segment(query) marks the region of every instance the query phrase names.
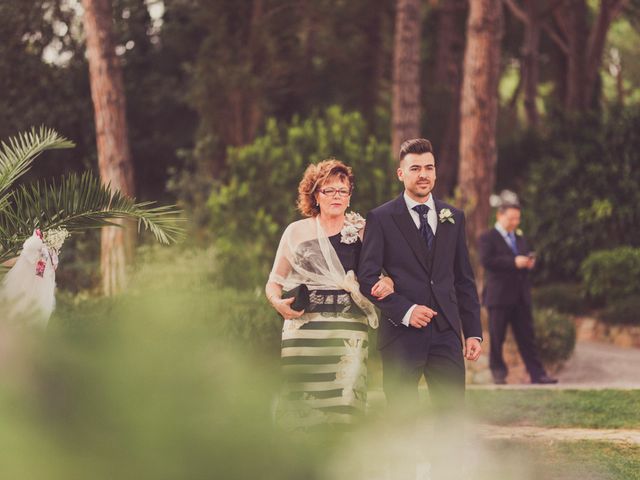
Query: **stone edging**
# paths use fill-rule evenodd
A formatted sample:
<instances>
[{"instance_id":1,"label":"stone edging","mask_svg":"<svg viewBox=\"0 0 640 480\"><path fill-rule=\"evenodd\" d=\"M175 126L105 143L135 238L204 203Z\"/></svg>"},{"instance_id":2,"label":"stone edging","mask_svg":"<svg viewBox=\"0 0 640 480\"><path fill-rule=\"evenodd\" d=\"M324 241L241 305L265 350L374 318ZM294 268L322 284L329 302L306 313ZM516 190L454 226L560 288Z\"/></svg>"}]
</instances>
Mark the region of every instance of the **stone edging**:
<instances>
[{"instance_id":1,"label":"stone edging","mask_svg":"<svg viewBox=\"0 0 640 480\"><path fill-rule=\"evenodd\" d=\"M600 321L597 318L589 316L576 316L574 319L576 327L577 341L594 341L610 343L620 347L629 348L640 348L640 326L632 325L610 325Z\"/></svg>"}]
</instances>

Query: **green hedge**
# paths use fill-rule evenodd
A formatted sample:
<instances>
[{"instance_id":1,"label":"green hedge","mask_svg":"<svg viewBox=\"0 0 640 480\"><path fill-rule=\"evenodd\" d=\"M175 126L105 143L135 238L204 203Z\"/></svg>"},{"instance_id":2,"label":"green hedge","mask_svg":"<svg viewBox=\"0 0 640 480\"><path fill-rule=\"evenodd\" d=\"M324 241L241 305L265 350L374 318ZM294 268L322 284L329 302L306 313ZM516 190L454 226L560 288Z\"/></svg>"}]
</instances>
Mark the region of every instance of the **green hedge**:
<instances>
[{"instance_id":1,"label":"green hedge","mask_svg":"<svg viewBox=\"0 0 640 480\"><path fill-rule=\"evenodd\" d=\"M574 323L569 316L558 312L552 309L538 309L534 311L534 325L536 340L536 344L542 362L548 365L560 363L565 361L570 358L575 347L576 337L576 331Z\"/></svg>"},{"instance_id":2,"label":"green hedge","mask_svg":"<svg viewBox=\"0 0 640 480\"><path fill-rule=\"evenodd\" d=\"M533 288L533 303L538 308L552 308L562 313L578 315L583 314L589 310L589 305L584 295L580 284L566 283L551 283L539 286Z\"/></svg>"},{"instance_id":3,"label":"green hedge","mask_svg":"<svg viewBox=\"0 0 640 480\"><path fill-rule=\"evenodd\" d=\"M623 325L640 325L640 297L636 295L615 300L602 311L599 317L602 320L606 323L614 325L622 324Z\"/></svg>"},{"instance_id":4,"label":"green hedge","mask_svg":"<svg viewBox=\"0 0 640 480\"><path fill-rule=\"evenodd\" d=\"M582 264L580 269L584 287L588 295L597 300L602 301L608 304L617 299L640 293L640 248L621 247L615 249L599 251L591 253Z\"/></svg>"}]
</instances>

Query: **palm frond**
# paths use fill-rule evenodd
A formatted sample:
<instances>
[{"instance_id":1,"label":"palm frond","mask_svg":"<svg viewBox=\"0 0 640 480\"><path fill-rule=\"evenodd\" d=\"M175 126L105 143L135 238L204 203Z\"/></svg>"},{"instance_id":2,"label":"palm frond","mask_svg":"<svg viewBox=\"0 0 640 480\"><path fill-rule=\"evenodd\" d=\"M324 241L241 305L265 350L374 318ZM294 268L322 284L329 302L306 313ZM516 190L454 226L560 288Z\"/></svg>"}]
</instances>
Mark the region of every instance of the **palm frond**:
<instances>
[{"instance_id":1,"label":"palm frond","mask_svg":"<svg viewBox=\"0 0 640 480\"><path fill-rule=\"evenodd\" d=\"M180 223L179 211L173 206L153 206L152 202L136 202L117 191L113 191L109 186L102 185L99 179L88 171L81 175L73 174L63 177L60 181L46 185L43 181L21 186L13 191L6 208L0 211L0 263L16 254L26 238L33 234L33 228L47 229L63 227L72 233L115 224L111 220L119 218L129 218L138 220L138 229L148 229L159 242L166 244L176 241L183 233Z\"/></svg>"},{"instance_id":2,"label":"palm frond","mask_svg":"<svg viewBox=\"0 0 640 480\"><path fill-rule=\"evenodd\" d=\"M45 150L69 148L73 147L74 143L59 135L55 130L43 126L38 129L33 128L28 132L21 133L17 136L9 138L8 141L0 143L0 211L6 207L8 199L11 195L10 188L16 180L28 171L36 157Z\"/></svg>"}]
</instances>

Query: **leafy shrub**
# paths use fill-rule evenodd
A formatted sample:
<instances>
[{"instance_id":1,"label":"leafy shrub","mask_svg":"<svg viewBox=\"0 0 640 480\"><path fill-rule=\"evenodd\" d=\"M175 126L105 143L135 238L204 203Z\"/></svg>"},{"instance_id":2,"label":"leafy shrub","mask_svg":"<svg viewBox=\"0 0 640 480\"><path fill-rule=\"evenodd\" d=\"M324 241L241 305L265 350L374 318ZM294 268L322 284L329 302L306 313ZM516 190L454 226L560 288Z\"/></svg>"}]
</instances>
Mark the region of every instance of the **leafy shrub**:
<instances>
[{"instance_id":1,"label":"leafy shrub","mask_svg":"<svg viewBox=\"0 0 640 480\"><path fill-rule=\"evenodd\" d=\"M609 324L640 325L640 297L636 295L614 300L601 312L600 317L603 321Z\"/></svg>"},{"instance_id":2,"label":"leafy shrub","mask_svg":"<svg viewBox=\"0 0 640 480\"><path fill-rule=\"evenodd\" d=\"M546 364L552 364L564 362L572 355L575 346L576 338L576 331L574 323L569 316L558 312L552 309L536 309L534 312L534 326L537 346L541 361Z\"/></svg>"},{"instance_id":3,"label":"leafy shrub","mask_svg":"<svg viewBox=\"0 0 640 480\"><path fill-rule=\"evenodd\" d=\"M585 289L588 294L595 299L604 300L607 304L614 300L640 292L640 248L622 247L614 249L592 252L582 264L580 269Z\"/></svg>"},{"instance_id":4,"label":"leafy shrub","mask_svg":"<svg viewBox=\"0 0 640 480\"><path fill-rule=\"evenodd\" d=\"M543 139L545 156L532 164L523 203L531 207L523 211L524 221L538 253L538 274L540 278L573 281L577 276L581 262L593 251L625 245L640 245L640 185L640 109L630 109L611 116L605 123L595 122L590 117L578 122L567 122L554 124L548 137Z\"/></svg>"},{"instance_id":5,"label":"leafy shrub","mask_svg":"<svg viewBox=\"0 0 640 480\"><path fill-rule=\"evenodd\" d=\"M335 156L354 169L356 185L352 199L352 208L364 215L368 210L390 198L393 181L389 144L379 142L367 133L366 123L359 113L345 113L338 107L331 107L321 115L314 115L305 121L295 117L289 125L279 124L272 118L267 123L265 134L249 145L227 150L229 170L221 185L215 188L209 199L216 250L226 286L253 287L265 283L280 236L286 225L300 217L296 210L297 186L307 165Z\"/></svg>"},{"instance_id":6,"label":"leafy shrub","mask_svg":"<svg viewBox=\"0 0 640 480\"><path fill-rule=\"evenodd\" d=\"M532 293L534 305L538 308L552 308L561 313L574 314L583 314L587 309L588 305L582 291L580 284L564 283L552 283L543 285L534 288Z\"/></svg>"}]
</instances>

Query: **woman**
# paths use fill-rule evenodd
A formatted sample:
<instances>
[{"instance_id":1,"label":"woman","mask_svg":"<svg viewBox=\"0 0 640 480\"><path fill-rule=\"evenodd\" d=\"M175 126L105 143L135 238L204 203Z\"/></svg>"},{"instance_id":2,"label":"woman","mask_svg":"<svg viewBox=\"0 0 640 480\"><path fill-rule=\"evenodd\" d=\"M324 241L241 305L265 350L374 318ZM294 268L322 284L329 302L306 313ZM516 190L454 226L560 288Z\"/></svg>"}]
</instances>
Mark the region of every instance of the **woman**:
<instances>
[{"instance_id":1,"label":"woman","mask_svg":"<svg viewBox=\"0 0 640 480\"><path fill-rule=\"evenodd\" d=\"M298 209L307 218L292 223L285 229L265 291L268 299L277 312L285 319L282 337L282 356L285 392L277 413L278 423L287 428L303 428L326 424L348 424L364 412L366 401L366 366L368 342L368 325L377 328L377 316L372 304L360 294L356 274L365 219L354 213L345 214L353 188L353 175L350 167L333 158L308 167L298 187ZM290 308L295 298L283 298L283 293L305 284L309 291L309 304L306 310L297 311ZM393 282L388 278L383 278L372 288L372 295L383 298L393 292Z\"/></svg>"}]
</instances>

